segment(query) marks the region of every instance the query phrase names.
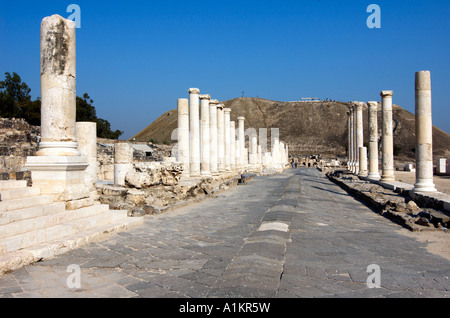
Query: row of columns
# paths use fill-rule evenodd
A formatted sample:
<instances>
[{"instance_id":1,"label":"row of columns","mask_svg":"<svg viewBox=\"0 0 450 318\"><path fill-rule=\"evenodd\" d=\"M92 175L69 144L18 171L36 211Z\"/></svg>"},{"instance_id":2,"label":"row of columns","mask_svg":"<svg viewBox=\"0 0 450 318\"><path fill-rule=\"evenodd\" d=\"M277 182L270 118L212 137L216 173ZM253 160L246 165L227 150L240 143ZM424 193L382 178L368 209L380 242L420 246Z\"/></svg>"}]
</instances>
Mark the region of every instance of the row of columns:
<instances>
[{"instance_id":1,"label":"row of columns","mask_svg":"<svg viewBox=\"0 0 450 318\"><path fill-rule=\"evenodd\" d=\"M348 169L353 173L376 181L387 182L395 181L393 129L392 101L393 91L386 90L380 92L381 100L382 127L381 140L381 177L379 173L378 120L378 102L374 101L368 102L368 116L369 150L364 146L363 123L363 102L353 102L348 115ZM432 129L431 104L431 77L429 71L416 72L415 83L416 149L416 181L413 190L419 192L432 192L436 191L433 181Z\"/></svg>"},{"instance_id":2,"label":"row of columns","mask_svg":"<svg viewBox=\"0 0 450 318\"><path fill-rule=\"evenodd\" d=\"M246 147L245 138L246 134L245 127L245 117L237 117L237 122L231 120L231 109L205 93L201 95L199 88L190 88L188 99L182 98L178 99L178 126L177 135L178 141L176 157L178 163L183 164L186 174L192 177L210 176L222 173L252 169L259 169L264 166L275 165L281 166L288 161L288 147L283 142L280 146L279 138L274 138L271 152L263 154L261 142L258 146L258 137L256 133L250 135L248 148Z\"/></svg>"}]
</instances>

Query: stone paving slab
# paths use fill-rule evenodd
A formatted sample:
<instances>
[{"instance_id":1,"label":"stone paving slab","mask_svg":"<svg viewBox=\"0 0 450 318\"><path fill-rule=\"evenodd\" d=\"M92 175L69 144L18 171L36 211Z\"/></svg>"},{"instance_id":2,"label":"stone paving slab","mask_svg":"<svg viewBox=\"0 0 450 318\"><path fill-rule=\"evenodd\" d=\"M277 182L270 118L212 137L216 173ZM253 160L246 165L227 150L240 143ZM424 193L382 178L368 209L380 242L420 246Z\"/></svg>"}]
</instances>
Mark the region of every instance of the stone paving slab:
<instances>
[{"instance_id":1,"label":"stone paving slab","mask_svg":"<svg viewBox=\"0 0 450 318\"><path fill-rule=\"evenodd\" d=\"M111 237L105 241L95 243L48 260L33 264L0 277L0 296L23 298L41 297L60 298L134 298L287 298L408 297L450 297L450 260L426 251L427 244L404 234L406 230L379 215L350 196L315 169L302 168L286 171L282 174L255 178L244 186L238 186L213 198L159 215L146 217L143 226ZM81 288L71 290L67 284L67 267L73 263L81 267ZM367 288L367 267L372 264L379 265L381 273L381 288ZM276 230L258 231L264 222L281 222L288 226L287 231Z\"/></svg>"}]
</instances>

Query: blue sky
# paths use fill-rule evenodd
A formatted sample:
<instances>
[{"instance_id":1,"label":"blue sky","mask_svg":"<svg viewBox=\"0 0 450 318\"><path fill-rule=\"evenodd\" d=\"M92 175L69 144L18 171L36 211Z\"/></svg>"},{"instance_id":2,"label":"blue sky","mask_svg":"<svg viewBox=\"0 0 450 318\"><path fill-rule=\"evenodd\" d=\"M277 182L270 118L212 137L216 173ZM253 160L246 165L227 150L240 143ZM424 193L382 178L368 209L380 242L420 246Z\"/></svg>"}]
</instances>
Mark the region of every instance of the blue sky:
<instances>
[{"instance_id":1,"label":"blue sky","mask_svg":"<svg viewBox=\"0 0 450 318\"><path fill-rule=\"evenodd\" d=\"M298 100L302 97L328 98L343 101L380 101L380 90L394 90L393 102L414 113L414 75L416 71L430 70L432 75L433 103L433 124L450 134L450 58L450 0L408 0L372 1L352 0L332 1L328 0L282 1L195 1L89 1L81 0L59 1L0 1L0 78L4 78L4 72L17 72L30 87L33 99L40 96L39 54L40 21L45 17L57 13L67 18L72 14L65 11L71 3L81 7L81 28L77 30L77 96L87 92L94 101L98 116L110 121L112 128L125 131L123 138L128 138L137 133L166 111L176 108L176 99L188 97L188 88L195 87L217 99L224 100L240 97L243 91L247 97L258 97L282 101ZM381 29L369 29L365 23L369 15L365 10L373 2L381 7Z\"/></svg>"}]
</instances>

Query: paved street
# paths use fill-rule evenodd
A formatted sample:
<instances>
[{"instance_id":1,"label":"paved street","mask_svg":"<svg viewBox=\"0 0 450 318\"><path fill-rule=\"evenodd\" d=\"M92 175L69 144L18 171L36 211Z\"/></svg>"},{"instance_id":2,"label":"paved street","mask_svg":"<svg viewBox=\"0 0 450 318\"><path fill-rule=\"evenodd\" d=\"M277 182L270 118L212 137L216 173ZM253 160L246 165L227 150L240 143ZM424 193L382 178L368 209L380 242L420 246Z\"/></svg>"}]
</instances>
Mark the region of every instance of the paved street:
<instances>
[{"instance_id":1,"label":"paved street","mask_svg":"<svg viewBox=\"0 0 450 318\"><path fill-rule=\"evenodd\" d=\"M296 297L450 297L450 261L428 252L424 243L403 234L404 229L375 213L329 181L316 169L301 168L268 177L257 177L247 185L239 185L213 198L158 216L147 216L143 226L114 236L109 239L27 267L0 277L0 296L7 297L241 297L275 298ZM73 289L68 288L67 280L72 273L66 271L71 264L81 267L81 287ZM370 264L377 264L380 270L381 288L368 288L367 279L372 272L368 273L367 269Z\"/></svg>"}]
</instances>

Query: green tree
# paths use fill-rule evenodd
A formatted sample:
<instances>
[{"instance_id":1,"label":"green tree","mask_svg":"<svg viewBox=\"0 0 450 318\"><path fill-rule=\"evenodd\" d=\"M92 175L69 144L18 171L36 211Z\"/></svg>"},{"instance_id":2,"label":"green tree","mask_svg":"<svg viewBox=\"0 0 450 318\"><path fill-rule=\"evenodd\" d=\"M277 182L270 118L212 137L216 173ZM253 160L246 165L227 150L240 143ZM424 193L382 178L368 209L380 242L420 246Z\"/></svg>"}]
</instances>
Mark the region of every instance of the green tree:
<instances>
[{"instance_id":1,"label":"green tree","mask_svg":"<svg viewBox=\"0 0 450 318\"><path fill-rule=\"evenodd\" d=\"M24 114L31 111L33 108L30 93L31 90L25 82L23 82L18 74L13 72L12 76L9 72L5 72L5 81L0 81L0 116L9 118L13 117L20 118L24 118Z\"/></svg>"}]
</instances>

